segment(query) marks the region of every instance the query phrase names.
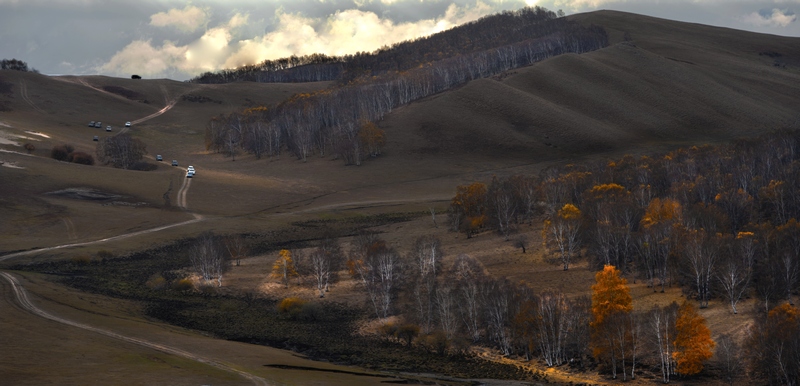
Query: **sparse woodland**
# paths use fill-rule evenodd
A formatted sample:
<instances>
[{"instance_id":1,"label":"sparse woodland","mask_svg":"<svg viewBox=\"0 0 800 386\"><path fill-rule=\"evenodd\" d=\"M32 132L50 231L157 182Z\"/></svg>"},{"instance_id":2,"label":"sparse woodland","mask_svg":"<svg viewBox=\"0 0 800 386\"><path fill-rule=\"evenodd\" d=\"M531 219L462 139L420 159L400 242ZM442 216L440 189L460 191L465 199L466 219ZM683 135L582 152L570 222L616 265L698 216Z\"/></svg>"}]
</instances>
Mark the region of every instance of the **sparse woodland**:
<instances>
[{"instance_id":1,"label":"sparse woodland","mask_svg":"<svg viewBox=\"0 0 800 386\"><path fill-rule=\"evenodd\" d=\"M321 297L334 280L330 275L344 266L365 294L367 307L379 321L400 315L403 324L385 324L380 332L398 344L415 345L437 353L459 353L473 345L489 345L505 356L540 360L549 367L567 364L578 369L594 368L618 380L634 379L644 371L658 376L663 383L703 373L713 360L715 375L733 382L748 370L753 379L775 384L796 384L800 350L800 315L793 302L798 290L800 225L796 219L800 214L799 133L787 131L725 145L693 147L658 156L626 157L615 161L568 165L545 170L539 177L516 176L458 187L449 212L450 229L473 237L493 232L510 241L518 229L536 221L543 221L542 239L548 256L566 271L576 259L585 259L598 270L590 296L572 297L551 289L536 294L525 284L490 276L479 262L466 254L444 262L440 239L430 236L419 237L408 251L395 251L376 233L363 233L355 238L347 255L330 239L306 256L296 255L297 269L286 270L284 250L272 271L288 285L286 272L308 277ZM720 336L715 340L697 308L709 307L709 299L723 299L732 318L738 312L737 305L744 298L758 298L757 315L748 336ZM681 286L689 300L662 308L634 309L627 279L641 280L658 293L670 286Z\"/></svg>"}]
</instances>

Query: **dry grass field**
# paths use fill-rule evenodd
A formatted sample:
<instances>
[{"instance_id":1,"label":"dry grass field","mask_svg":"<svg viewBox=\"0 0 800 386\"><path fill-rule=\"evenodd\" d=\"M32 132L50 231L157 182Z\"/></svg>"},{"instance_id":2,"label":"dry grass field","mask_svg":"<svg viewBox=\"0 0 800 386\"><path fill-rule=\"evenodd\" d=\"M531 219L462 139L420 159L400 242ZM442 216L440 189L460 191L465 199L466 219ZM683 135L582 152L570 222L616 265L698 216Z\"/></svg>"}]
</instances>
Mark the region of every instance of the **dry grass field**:
<instances>
[{"instance_id":1,"label":"dry grass field","mask_svg":"<svg viewBox=\"0 0 800 386\"><path fill-rule=\"evenodd\" d=\"M31 73L0 71L0 82L11 86L0 100L0 186L0 254L98 240L195 219L195 223L131 237L15 257L2 264L69 259L103 250L122 255L210 230L219 234L262 233L285 228L295 221L352 218L371 214L444 211L457 185L512 174L536 174L548 165L661 151L689 144L714 143L798 125L800 100L800 40L670 21L624 13L604 11L572 16L583 23L601 25L610 32L612 46L583 55L563 55L489 79L483 79L397 109L379 123L388 136L384 154L357 167L326 157L313 157L303 163L286 154L278 158L258 160L245 154L234 161L204 149L204 128L210 117L244 107L276 104L293 94L327 88L329 83L200 85L168 80L136 80L91 76L49 77ZM154 384L241 384L244 379L218 369L57 324L31 315L13 304L8 283L2 281L0 375L12 384ZM23 281L36 303L53 314L201 353L276 382L304 384L373 384L385 379L341 373L275 369L265 363L335 369L341 368L296 357L285 351L218 340L144 319L137 303L83 293L28 273ZM428 215L376 228L389 243L405 254L419 235L435 234L443 241L446 264L462 252L477 257L491 275L529 283L534 289L558 288L574 297L588 293L595 273L582 261L567 272L545 260L540 245L540 225L522 226L532 245L525 254L495 234L483 233L472 239L447 231L442 213L436 228ZM93 136L115 135L126 122L150 117L127 131L147 144L149 163L158 155L180 161L178 169L163 161L155 171L143 172L57 162L48 157L52 146L65 143L93 155ZM228 275L225 282L232 292L258 290L275 297L296 295L313 299L313 291L295 286L286 291L266 276L275 254L250 257ZM724 303L713 303L704 311L713 333L742 333L753 308L745 303L734 318ZM661 295L638 283L632 285L636 309L682 301L682 291L676 287ZM325 301L364 302L347 279L335 285ZM199 170L187 192L187 209L175 207L187 164ZM66 189L93 190L109 196L101 200L78 199L63 193ZM112 134L86 125L93 119L114 127ZM164 207L163 195L170 189L171 208ZM30 155L22 146L27 142L37 147ZM582 379L553 376L564 383Z\"/></svg>"}]
</instances>

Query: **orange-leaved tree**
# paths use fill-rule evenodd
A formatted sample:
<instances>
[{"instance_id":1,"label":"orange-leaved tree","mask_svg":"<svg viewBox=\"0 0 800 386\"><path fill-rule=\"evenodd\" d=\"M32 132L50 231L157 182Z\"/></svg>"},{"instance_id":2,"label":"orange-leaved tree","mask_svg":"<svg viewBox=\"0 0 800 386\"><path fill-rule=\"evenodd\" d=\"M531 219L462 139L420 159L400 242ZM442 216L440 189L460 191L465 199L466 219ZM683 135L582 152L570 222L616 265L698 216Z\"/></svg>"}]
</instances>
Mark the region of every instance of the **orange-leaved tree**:
<instances>
[{"instance_id":1,"label":"orange-leaved tree","mask_svg":"<svg viewBox=\"0 0 800 386\"><path fill-rule=\"evenodd\" d=\"M615 379L617 374L617 362L620 361L625 375L625 359L630 350L627 344L630 340L626 334L616 334L614 329L620 326L627 318L632 310L632 299L626 279L620 277L620 272L613 265L606 265L603 270L595 274L596 284L592 286L592 319L590 323L591 333L591 345L593 357L608 364Z\"/></svg>"},{"instance_id":2,"label":"orange-leaved tree","mask_svg":"<svg viewBox=\"0 0 800 386\"><path fill-rule=\"evenodd\" d=\"M289 278L297 276L297 274L292 257L292 253L288 250L284 249L280 251L279 256L273 265L272 273L272 277L280 279L284 284L286 288L288 288Z\"/></svg>"},{"instance_id":3,"label":"orange-leaved tree","mask_svg":"<svg viewBox=\"0 0 800 386\"><path fill-rule=\"evenodd\" d=\"M469 185L462 185L458 186L456 195L451 202L451 214L449 219L453 230L464 231L469 239L478 229L482 228L487 218L486 214L487 188L485 184L477 182Z\"/></svg>"},{"instance_id":4,"label":"orange-leaved tree","mask_svg":"<svg viewBox=\"0 0 800 386\"><path fill-rule=\"evenodd\" d=\"M676 362L676 372L683 375L693 375L702 371L704 362L712 357L715 344L711 337L710 331L706 325L705 318L698 314L697 310L690 302L684 302L678 310L678 316L676 322L676 337L674 343L676 350L673 354L673 358Z\"/></svg>"}]
</instances>

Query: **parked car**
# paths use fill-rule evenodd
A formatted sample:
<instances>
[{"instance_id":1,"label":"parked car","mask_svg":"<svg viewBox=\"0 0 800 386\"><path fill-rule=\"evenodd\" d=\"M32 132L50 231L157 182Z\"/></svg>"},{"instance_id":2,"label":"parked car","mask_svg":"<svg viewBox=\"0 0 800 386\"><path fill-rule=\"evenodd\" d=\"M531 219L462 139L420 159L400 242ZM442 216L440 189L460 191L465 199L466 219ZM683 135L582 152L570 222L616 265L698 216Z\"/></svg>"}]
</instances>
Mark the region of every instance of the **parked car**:
<instances>
[{"instance_id":1,"label":"parked car","mask_svg":"<svg viewBox=\"0 0 800 386\"><path fill-rule=\"evenodd\" d=\"M163 161L163 159L161 155L157 155L156 158L157 161Z\"/></svg>"},{"instance_id":2,"label":"parked car","mask_svg":"<svg viewBox=\"0 0 800 386\"><path fill-rule=\"evenodd\" d=\"M93 141L99 141L99 136L93 136Z\"/></svg>"},{"instance_id":3,"label":"parked car","mask_svg":"<svg viewBox=\"0 0 800 386\"><path fill-rule=\"evenodd\" d=\"M98 122L95 122L94 127L97 128L102 128L102 123L100 121L96 121Z\"/></svg>"},{"instance_id":4,"label":"parked car","mask_svg":"<svg viewBox=\"0 0 800 386\"><path fill-rule=\"evenodd\" d=\"M89 122L88 127L94 127L95 123L94 121L90 121L90 124Z\"/></svg>"},{"instance_id":5,"label":"parked car","mask_svg":"<svg viewBox=\"0 0 800 386\"><path fill-rule=\"evenodd\" d=\"M112 126L109 125L108 127L107 125L105 130L108 132L112 131Z\"/></svg>"},{"instance_id":6,"label":"parked car","mask_svg":"<svg viewBox=\"0 0 800 386\"><path fill-rule=\"evenodd\" d=\"M131 127L131 122L126 122L125 125L125 127Z\"/></svg>"},{"instance_id":7,"label":"parked car","mask_svg":"<svg viewBox=\"0 0 800 386\"><path fill-rule=\"evenodd\" d=\"M195 174L194 171L190 170L188 170L186 174L186 178L193 178L194 174Z\"/></svg>"},{"instance_id":8,"label":"parked car","mask_svg":"<svg viewBox=\"0 0 800 386\"><path fill-rule=\"evenodd\" d=\"M178 166L178 161L176 160L172 160L172 166Z\"/></svg>"}]
</instances>

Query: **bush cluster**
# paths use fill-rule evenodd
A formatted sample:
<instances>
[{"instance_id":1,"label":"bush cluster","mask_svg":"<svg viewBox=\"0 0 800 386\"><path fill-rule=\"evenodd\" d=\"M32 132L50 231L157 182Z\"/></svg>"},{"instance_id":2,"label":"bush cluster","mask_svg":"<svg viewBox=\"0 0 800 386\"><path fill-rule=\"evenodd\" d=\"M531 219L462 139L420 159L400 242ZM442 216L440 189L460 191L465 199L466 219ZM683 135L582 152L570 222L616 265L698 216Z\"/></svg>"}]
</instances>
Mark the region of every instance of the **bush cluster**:
<instances>
[{"instance_id":1,"label":"bush cluster","mask_svg":"<svg viewBox=\"0 0 800 386\"><path fill-rule=\"evenodd\" d=\"M76 163L86 165L94 165L94 158L90 155L84 152L76 152L73 146L68 144L63 144L54 146L51 151L51 158L55 159L59 161Z\"/></svg>"}]
</instances>

